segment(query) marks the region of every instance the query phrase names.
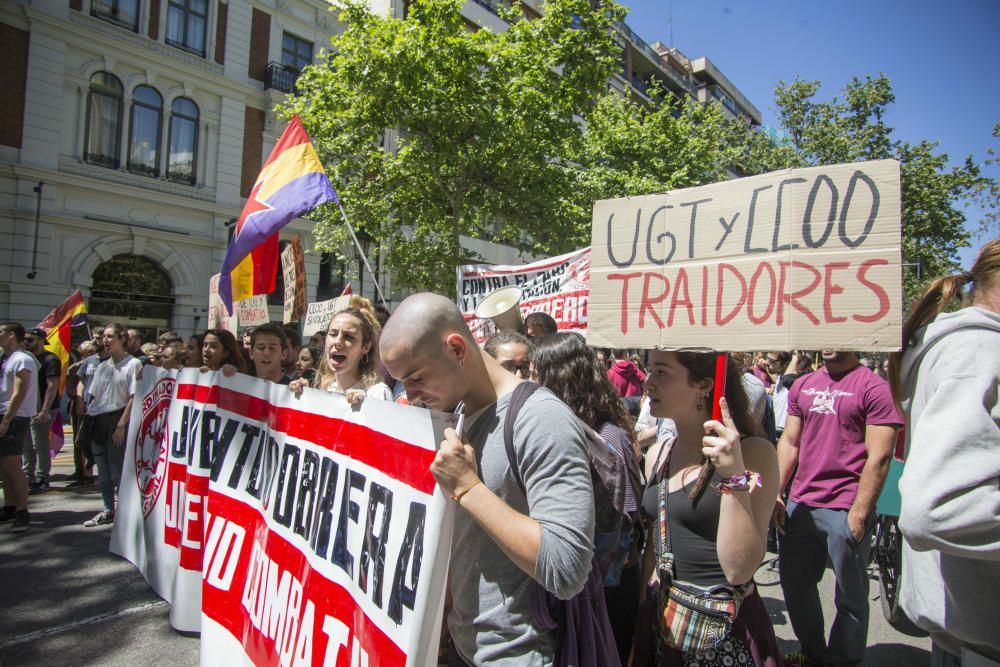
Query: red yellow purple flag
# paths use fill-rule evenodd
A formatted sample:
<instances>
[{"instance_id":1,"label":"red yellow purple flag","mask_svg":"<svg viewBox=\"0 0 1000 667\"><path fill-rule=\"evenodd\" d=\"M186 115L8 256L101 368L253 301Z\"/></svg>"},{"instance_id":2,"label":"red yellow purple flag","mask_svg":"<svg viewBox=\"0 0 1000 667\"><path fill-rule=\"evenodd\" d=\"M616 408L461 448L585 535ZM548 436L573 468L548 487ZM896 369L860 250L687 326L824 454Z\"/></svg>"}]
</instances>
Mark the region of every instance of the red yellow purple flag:
<instances>
[{"instance_id":1,"label":"red yellow purple flag","mask_svg":"<svg viewBox=\"0 0 1000 667\"><path fill-rule=\"evenodd\" d=\"M238 221L220 273L219 294L229 312L233 313L233 303L258 294L268 294L274 290L278 259L278 231L293 219L303 215L320 204L329 201L339 201L299 117L295 115L266 161L252 189Z\"/></svg>"},{"instance_id":2,"label":"red yellow purple flag","mask_svg":"<svg viewBox=\"0 0 1000 667\"><path fill-rule=\"evenodd\" d=\"M61 373L58 391L62 392L64 387L69 363L71 343L71 327L76 326L83 326L88 324L88 318L85 304L81 293L78 289L67 299L42 320L37 326L46 331L46 348L58 357L61 365Z\"/></svg>"}]
</instances>

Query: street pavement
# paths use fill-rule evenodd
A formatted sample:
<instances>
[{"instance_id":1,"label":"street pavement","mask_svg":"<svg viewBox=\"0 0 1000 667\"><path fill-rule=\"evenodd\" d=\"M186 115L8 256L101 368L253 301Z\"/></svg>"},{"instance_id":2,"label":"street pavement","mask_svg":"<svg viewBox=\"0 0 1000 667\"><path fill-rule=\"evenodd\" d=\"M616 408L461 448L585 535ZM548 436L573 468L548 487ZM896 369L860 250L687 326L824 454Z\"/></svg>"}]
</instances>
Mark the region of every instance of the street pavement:
<instances>
[{"instance_id":1,"label":"street pavement","mask_svg":"<svg viewBox=\"0 0 1000 667\"><path fill-rule=\"evenodd\" d=\"M102 508L97 484L75 489L65 488L73 470L70 444L54 461L52 491L31 497L32 527L21 535L9 533L9 523L0 528L0 667L109 665L130 667L167 665L174 667L199 664L199 638L176 633L169 625L169 606L152 592L133 565L108 551L112 526L85 528L82 524ZM877 582L873 578L871 590L871 616L865 665L918 667L930 663L930 640L911 637L894 630L882 617ZM771 615L781 649L787 653L798 649L787 615L775 571L766 565L758 571L758 588ZM820 586L827 625L833 619L833 577L829 568Z\"/></svg>"}]
</instances>

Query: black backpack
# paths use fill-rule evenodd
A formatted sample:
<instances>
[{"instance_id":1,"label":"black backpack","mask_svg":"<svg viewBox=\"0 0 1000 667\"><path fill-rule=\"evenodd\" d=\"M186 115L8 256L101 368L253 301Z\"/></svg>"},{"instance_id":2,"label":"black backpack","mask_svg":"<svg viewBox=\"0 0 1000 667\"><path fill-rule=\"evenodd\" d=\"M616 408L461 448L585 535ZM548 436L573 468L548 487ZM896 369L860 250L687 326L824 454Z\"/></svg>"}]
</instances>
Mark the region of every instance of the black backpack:
<instances>
[{"instance_id":1,"label":"black backpack","mask_svg":"<svg viewBox=\"0 0 1000 667\"><path fill-rule=\"evenodd\" d=\"M610 450L604 440L590 428L584 427L587 438L587 448L595 500L595 531L607 533L616 530L620 525L624 516L626 481L628 472L622 460ZM526 494L525 486L518 466L513 443L514 426L518 414L526 401L541 386L533 382L522 382L513 390L504 425L504 439L509 464L521 491ZM633 479L633 487L638 491L642 487L638 479Z\"/></svg>"},{"instance_id":2,"label":"black backpack","mask_svg":"<svg viewBox=\"0 0 1000 667\"><path fill-rule=\"evenodd\" d=\"M601 572L596 559L592 559L588 579L582 590L570 600L561 600L539 585L532 606L532 620L538 629L556 633L555 667L620 667L620 661L605 602ZM620 458L609 450L604 440L586 427L588 453L595 497L595 530L606 532L619 529L623 522L624 512L626 469ZM532 382L522 382L513 390L504 425L504 440L510 467L523 494L527 497L526 490L517 462L513 442L513 431L517 416L526 401L541 386Z\"/></svg>"}]
</instances>

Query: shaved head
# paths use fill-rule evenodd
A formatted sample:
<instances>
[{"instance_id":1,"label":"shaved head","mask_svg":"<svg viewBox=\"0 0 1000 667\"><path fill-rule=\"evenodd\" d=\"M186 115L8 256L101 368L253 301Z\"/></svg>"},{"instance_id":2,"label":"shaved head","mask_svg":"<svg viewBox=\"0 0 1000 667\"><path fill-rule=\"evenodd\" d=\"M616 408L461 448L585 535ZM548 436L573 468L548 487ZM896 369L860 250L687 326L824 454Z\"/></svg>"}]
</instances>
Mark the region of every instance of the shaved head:
<instances>
[{"instance_id":1,"label":"shaved head","mask_svg":"<svg viewBox=\"0 0 1000 667\"><path fill-rule=\"evenodd\" d=\"M474 405L486 405L491 399L477 397L490 387L490 378L483 365L483 359L457 306L446 297L430 293L421 293L409 297L400 304L385 325L380 342L380 352L383 363L392 376L403 383L410 401L438 410L449 410L462 401L468 402L471 396Z\"/></svg>"},{"instance_id":2,"label":"shaved head","mask_svg":"<svg viewBox=\"0 0 1000 667\"><path fill-rule=\"evenodd\" d=\"M453 302L445 297L430 293L421 293L409 297L402 302L386 323L380 342L382 361L390 374L404 385L410 401L440 411L452 409L461 402L471 414L496 401L500 395L510 392L521 380L503 369L495 359L483 353L476 344L461 313Z\"/></svg>"},{"instance_id":3,"label":"shaved head","mask_svg":"<svg viewBox=\"0 0 1000 667\"><path fill-rule=\"evenodd\" d=\"M463 337L470 345L475 346L475 342L461 313L456 305L446 297L431 293L419 293L406 298L396 309L386 324L380 339L380 350L383 357L406 351L411 351L438 356L441 352L443 338L449 334L456 333Z\"/></svg>"}]
</instances>

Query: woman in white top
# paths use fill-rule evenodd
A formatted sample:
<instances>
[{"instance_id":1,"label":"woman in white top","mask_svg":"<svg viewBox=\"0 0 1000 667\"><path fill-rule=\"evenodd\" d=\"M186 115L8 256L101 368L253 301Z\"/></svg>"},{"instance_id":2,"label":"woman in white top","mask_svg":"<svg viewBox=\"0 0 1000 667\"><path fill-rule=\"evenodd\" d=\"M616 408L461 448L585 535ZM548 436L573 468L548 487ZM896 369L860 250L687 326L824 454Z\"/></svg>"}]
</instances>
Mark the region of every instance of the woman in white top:
<instances>
[{"instance_id":1,"label":"woman in white top","mask_svg":"<svg viewBox=\"0 0 1000 667\"><path fill-rule=\"evenodd\" d=\"M378 378L378 340L381 330L372 308L363 306L343 309L334 314L328 326L324 353L318 364L312 386L327 391L343 393L352 405L358 405L367 397L392 401L391 389ZM305 379L293 381L289 388L297 392L309 384Z\"/></svg>"}]
</instances>

